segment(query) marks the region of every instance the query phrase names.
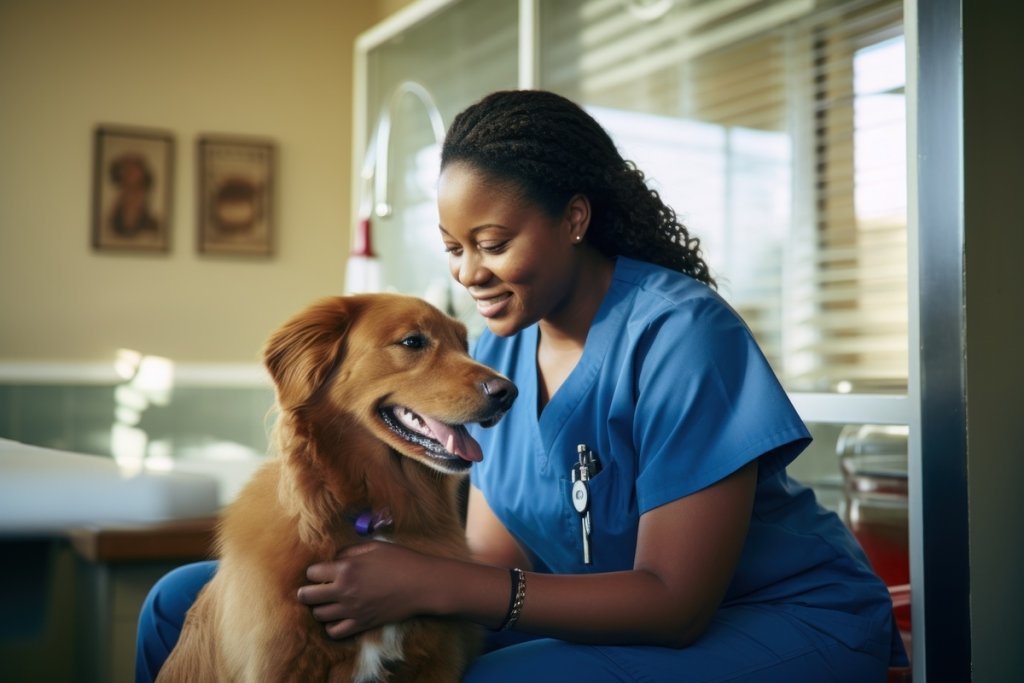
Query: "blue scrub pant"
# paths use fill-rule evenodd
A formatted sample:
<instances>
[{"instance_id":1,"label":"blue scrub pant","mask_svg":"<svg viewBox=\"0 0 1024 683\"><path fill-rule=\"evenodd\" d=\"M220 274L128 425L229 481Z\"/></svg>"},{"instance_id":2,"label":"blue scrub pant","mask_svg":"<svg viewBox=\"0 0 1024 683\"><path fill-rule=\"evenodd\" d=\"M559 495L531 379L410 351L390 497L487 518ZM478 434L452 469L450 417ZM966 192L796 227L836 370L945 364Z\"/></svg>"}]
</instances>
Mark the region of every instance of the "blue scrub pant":
<instances>
[{"instance_id":1,"label":"blue scrub pant","mask_svg":"<svg viewBox=\"0 0 1024 683\"><path fill-rule=\"evenodd\" d=\"M871 654L852 650L834 640L772 610L757 606L722 608L704 637L684 650L649 646L605 646L581 645L548 638L533 639L519 634L500 633L487 643L490 650L476 660L462 681L467 683L558 682L580 679L589 683L720 683L791 683L795 681L814 681L818 683L866 683L886 681L888 651ZM165 575L150 592L142 607L138 627L136 683L152 682L178 639L188 608L216 570L217 562L202 562L181 567Z\"/></svg>"}]
</instances>

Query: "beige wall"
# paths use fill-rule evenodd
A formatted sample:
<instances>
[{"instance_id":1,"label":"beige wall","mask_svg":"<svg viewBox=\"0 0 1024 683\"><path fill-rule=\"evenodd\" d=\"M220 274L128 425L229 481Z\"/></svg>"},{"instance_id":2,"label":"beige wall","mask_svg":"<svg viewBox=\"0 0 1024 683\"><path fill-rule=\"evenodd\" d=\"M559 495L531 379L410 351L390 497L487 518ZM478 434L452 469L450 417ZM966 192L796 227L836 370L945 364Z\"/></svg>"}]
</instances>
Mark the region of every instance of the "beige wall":
<instances>
[{"instance_id":1,"label":"beige wall","mask_svg":"<svg viewBox=\"0 0 1024 683\"><path fill-rule=\"evenodd\" d=\"M59 362L104 363L123 347L184 362L243 363L257 360L260 345L273 327L312 297L341 292L349 238L353 44L355 36L398 7L393 0L299 0L287 3L255 3L242 0L165 0L156 2L49 0L45 2L0 2L0 365ZM176 139L171 253L164 255L99 254L89 246L93 127L102 123L158 127L172 132ZM199 256L195 242L195 141L202 132L267 136L278 144L276 252L270 260Z\"/></svg>"},{"instance_id":2,"label":"beige wall","mask_svg":"<svg viewBox=\"0 0 1024 683\"><path fill-rule=\"evenodd\" d=\"M377 3L380 8L380 14L383 16L387 16L395 13L403 9L409 5L414 4L415 0L377 0Z\"/></svg>"}]
</instances>

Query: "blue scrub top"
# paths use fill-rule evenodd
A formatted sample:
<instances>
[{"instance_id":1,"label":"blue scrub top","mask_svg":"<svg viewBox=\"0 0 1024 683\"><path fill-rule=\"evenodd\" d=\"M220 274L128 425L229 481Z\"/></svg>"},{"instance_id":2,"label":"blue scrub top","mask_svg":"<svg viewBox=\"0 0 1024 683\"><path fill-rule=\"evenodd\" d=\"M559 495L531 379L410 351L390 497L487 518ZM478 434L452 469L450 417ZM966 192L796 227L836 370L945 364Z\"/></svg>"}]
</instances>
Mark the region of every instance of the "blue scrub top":
<instances>
[{"instance_id":1,"label":"blue scrub top","mask_svg":"<svg viewBox=\"0 0 1024 683\"><path fill-rule=\"evenodd\" d=\"M473 428L485 457L472 468L472 479L500 520L530 554L538 571L573 573L619 571L633 568L639 518L644 512L703 489L758 458L759 480L751 523L743 553L723 604L771 603L859 650L880 637L890 641L891 607L888 590L872 571L860 547L837 516L819 506L810 490L789 479L784 468L807 446L810 436L743 321L713 290L683 274L620 256L609 289L594 320L578 364L539 415L536 355L538 332L536 324L507 339L485 332L475 345L474 357L502 372L517 384L521 394L511 410L495 428ZM592 565L584 565L580 519L570 501L571 467L577 462L577 444L590 446L603 467L590 484Z\"/></svg>"}]
</instances>

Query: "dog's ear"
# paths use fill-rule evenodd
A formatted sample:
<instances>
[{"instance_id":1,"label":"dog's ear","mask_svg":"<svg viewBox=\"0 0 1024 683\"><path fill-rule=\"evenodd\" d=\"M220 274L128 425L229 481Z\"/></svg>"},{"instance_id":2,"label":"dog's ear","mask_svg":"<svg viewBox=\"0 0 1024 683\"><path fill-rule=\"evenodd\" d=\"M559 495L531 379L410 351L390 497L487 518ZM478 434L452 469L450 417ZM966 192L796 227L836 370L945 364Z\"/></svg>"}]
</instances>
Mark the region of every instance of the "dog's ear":
<instances>
[{"instance_id":1,"label":"dog's ear","mask_svg":"<svg viewBox=\"0 0 1024 683\"><path fill-rule=\"evenodd\" d=\"M353 314L354 301L344 297L330 297L318 301L290 319L269 338L263 350L264 363L277 388L278 402L284 410L298 407L310 399L322 386L327 378L342 359L345 339Z\"/></svg>"}]
</instances>

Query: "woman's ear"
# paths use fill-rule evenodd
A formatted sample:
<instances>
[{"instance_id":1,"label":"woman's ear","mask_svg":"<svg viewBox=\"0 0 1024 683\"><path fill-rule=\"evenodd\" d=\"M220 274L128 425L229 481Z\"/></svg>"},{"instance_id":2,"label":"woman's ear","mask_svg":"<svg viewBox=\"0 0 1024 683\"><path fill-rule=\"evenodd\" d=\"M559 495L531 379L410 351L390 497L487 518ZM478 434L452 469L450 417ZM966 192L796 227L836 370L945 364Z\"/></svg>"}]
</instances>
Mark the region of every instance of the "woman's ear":
<instances>
[{"instance_id":1,"label":"woman's ear","mask_svg":"<svg viewBox=\"0 0 1024 683\"><path fill-rule=\"evenodd\" d=\"M581 243L583 240L588 229L591 215L591 208L589 200L584 194L577 194L570 199L567 205L565 213L565 222L568 228L570 240L574 243Z\"/></svg>"}]
</instances>

